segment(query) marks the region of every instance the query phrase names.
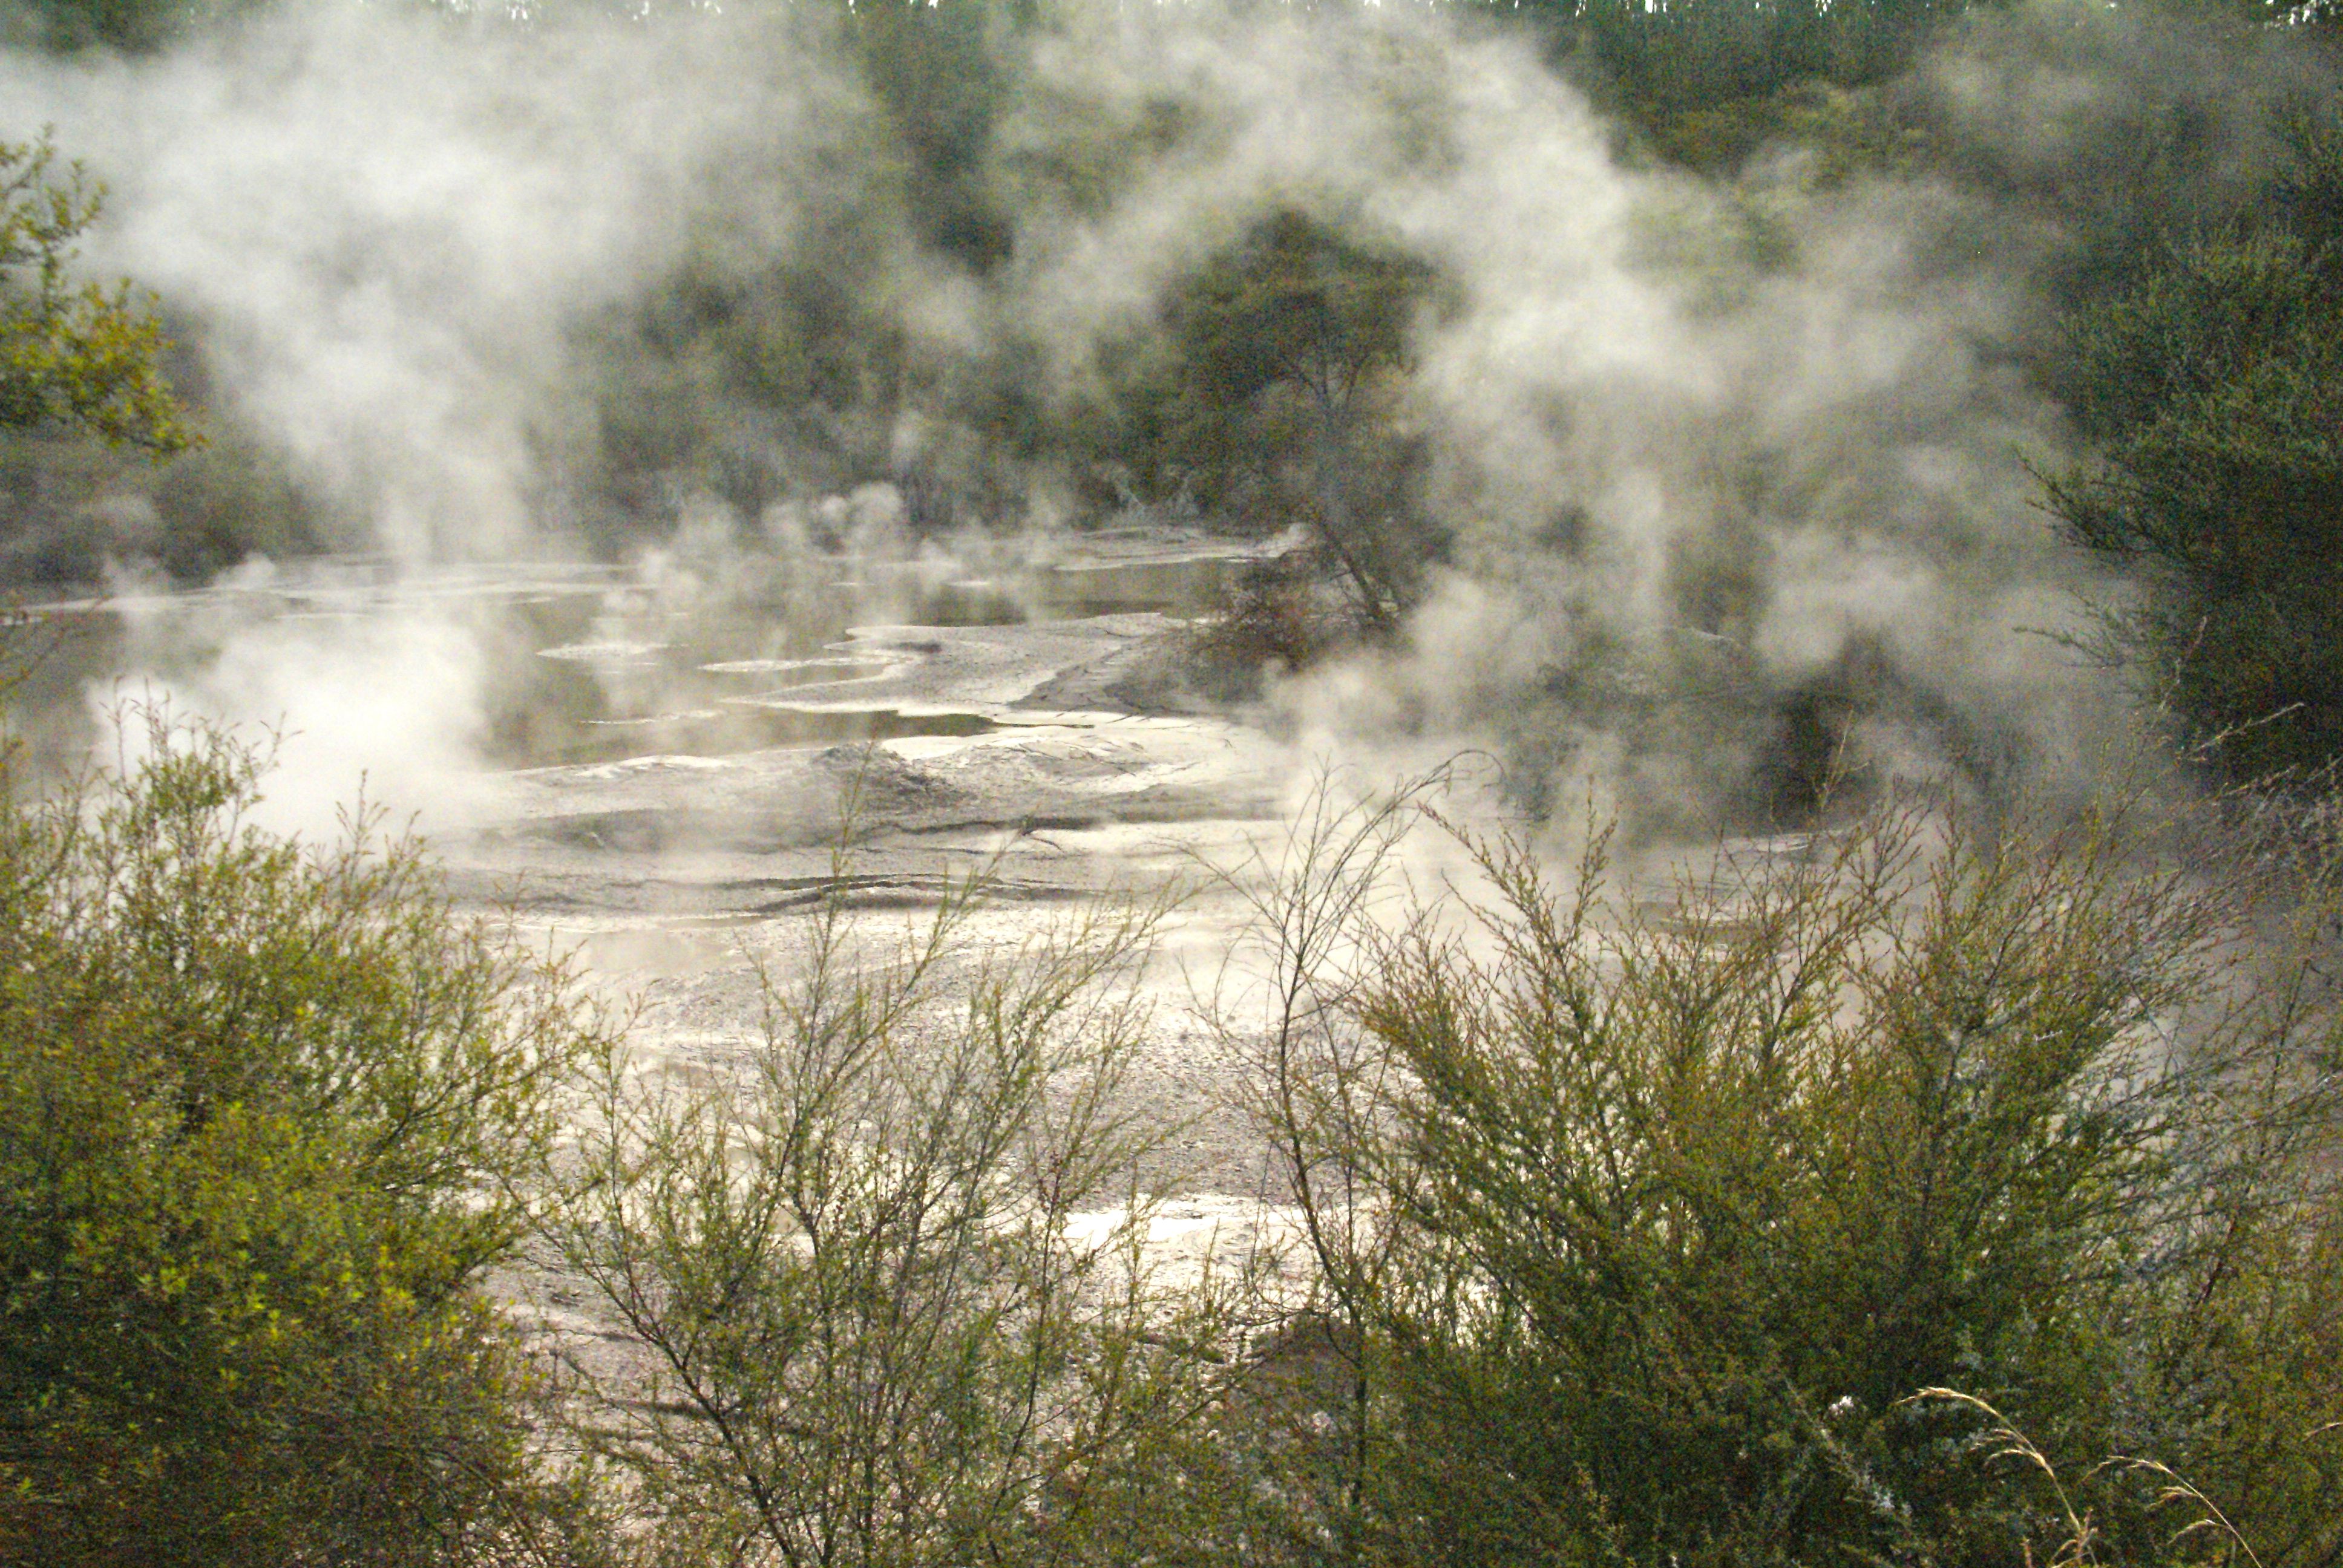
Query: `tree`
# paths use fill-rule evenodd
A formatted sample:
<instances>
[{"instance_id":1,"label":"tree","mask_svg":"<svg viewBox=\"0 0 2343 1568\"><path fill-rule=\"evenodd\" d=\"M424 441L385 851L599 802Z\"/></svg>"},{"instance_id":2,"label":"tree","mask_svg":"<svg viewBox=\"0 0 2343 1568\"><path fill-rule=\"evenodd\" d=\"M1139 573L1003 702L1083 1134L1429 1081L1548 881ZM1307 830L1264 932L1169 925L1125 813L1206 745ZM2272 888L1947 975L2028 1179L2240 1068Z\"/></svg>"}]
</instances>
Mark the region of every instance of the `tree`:
<instances>
[{"instance_id":1,"label":"tree","mask_svg":"<svg viewBox=\"0 0 2343 1568\"><path fill-rule=\"evenodd\" d=\"M0 428L55 423L85 427L108 441L166 454L186 448L193 439L158 367L165 342L151 309L142 309L126 282L109 292L98 284L75 285L68 276L75 243L100 214L103 194L76 164L60 183L50 178L55 149L46 138L32 144L0 144Z\"/></svg>"},{"instance_id":2,"label":"tree","mask_svg":"<svg viewBox=\"0 0 2343 1568\"><path fill-rule=\"evenodd\" d=\"M861 71L906 160L906 211L927 244L974 271L987 270L1007 259L1012 246L1012 224L994 205L983 185L991 127L1009 92L1006 45L1028 7L1015 0L957 0L950 5L846 6L846 26Z\"/></svg>"},{"instance_id":3,"label":"tree","mask_svg":"<svg viewBox=\"0 0 2343 1568\"><path fill-rule=\"evenodd\" d=\"M11 21L16 35L9 41L31 43L60 54L99 49L131 55L158 52L190 35L266 10L270 0L18 0Z\"/></svg>"},{"instance_id":4,"label":"tree","mask_svg":"<svg viewBox=\"0 0 2343 1568\"><path fill-rule=\"evenodd\" d=\"M1411 256L1356 243L1299 212L1286 209L1255 225L1237 246L1216 256L1178 294L1168 313L1178 357L1170 437L1183 457L1218 491L1246 482L1271 491L1273 508L1300 518L1338 569L1368 621L1387 628L1413 600L1439 541L1408 507L1406 457L1385 418L1395 379L1409 367L1408 336L1435 282L1432 269Z\"/></svg>"},{"instance_id":5,"label":"tree","mask_svg":"<svg viewBox=\"0 0 2343 1568\"><path fill-rule=\"evenodd\" d=\"M1527 0L1519 5L1476 0L1470 7L1530 22L1548 33L1553 52L1605 108L1634 128L1644 146L1671 161L1707 174L1730 174L1763 144L1798 134L1809 104L1896 77L1909 68L1926 45L1969 9L1994 0Z\"/></svg>"},{"instance_id":6,"label":"tree","mask_svg":"<svg viewBox=\"0 0 2343 1568\"><path fill-rule=\"evenodd\" d=\"M528 1207L518 1185L556 1133L563 1082L594 1035L565 998L561 974L449 910L412 841L380 841L362 814L340 844L316 849L249 826L262 769L254 753L217 729L147 720L146 759L47 802L0 807L0 1558L24 1564L550 1563L580 1554L583 1493L542 1467L527 1415L531 1380L515 1326L481 1292L484 1271L509 1255Z\"/></svg>"}]
</instances>

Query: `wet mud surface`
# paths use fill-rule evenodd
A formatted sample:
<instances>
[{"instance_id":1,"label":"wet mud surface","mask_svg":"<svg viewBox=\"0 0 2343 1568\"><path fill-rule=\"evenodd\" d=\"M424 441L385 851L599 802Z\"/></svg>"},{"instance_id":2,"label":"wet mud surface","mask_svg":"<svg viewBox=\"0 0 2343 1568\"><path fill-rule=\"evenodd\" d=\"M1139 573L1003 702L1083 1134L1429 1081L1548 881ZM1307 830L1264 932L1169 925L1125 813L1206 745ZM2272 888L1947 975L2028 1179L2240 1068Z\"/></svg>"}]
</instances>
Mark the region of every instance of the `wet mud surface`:
<instances>
[{"instance_id":1,"label":"wet mud surface","mask_svg":"<svg viewBox=\"0 0 2343 1568\"><path fill-rule=\"evenodd\" d=\"M421 682L464 681L458 734L419 733L453 761L377 799L417 812L460 906L512 920L528 939L573 955L583 983L625 1018L637 1070L686 1084L740 1075L762 1045L769 979L787 984L825 903L848 910L870 951L885 950L976 881L985 891L956 930L949 964L956 974L1006 962L1053 927L1111 902L1177 893L1139 982L1151 1016L1126 1088L1133 1109L1166 1131L1139 1177L1161 1205L1149 1231L1156 1267L1182 1268L1291 1237L1258 1135L1238 1109L1243 1068L1196 1005L1226 990L1231 949L1248 919L1243 885L1214 879L1279 846L1311 764L1249 715L1196 698L1180 678L1191 624L1242 548L1153 533L1093 540L1091 555L982 579L931 562L748 561L683 572L568 566L402 577L361 566L176 596L55 604L35 612L67 637L35 677L35 740L70 753L107 680L157 679L232 719L266 723L269 684L238 689L218 675L257 661L275 674L383 649L327 699L357 709L355 735ZM622 1364L638 1350L594 1312L582 1285L540 1260L497 1282L581 1362ZM408 658L416 628L453 658Z\"/></svg>"},{"instance_id":2,"label":"wet mud surface","mask_svg":"<svg viewBox=\"0 0 2343 1568\"><path fill-rule=\"evenodd\" d=\"M790 716L889 715L920 726L916 731L708 755L682 750L513 770L498 776L474 805L476 825L437 841L457 893L468 903L501 907L578 953L596 981L636 1013L632 1037L649 1064L686 1073L734 1071L760 1039L764 973L785 978L799 960L809 918L827 901L841 904L878 945L932 917L942 899L980 880L984 892L955 943L956 964L1011 960L1021 944L1107 901L1183 890L1144 978L1157 1021L1141 1054L1134 1088L1151 1112L1180 1125L1146 1177L1155 1190L1232 1196L1260 1188L1250 1136L1229 1111L1231 1063L1191 1013L1194 993L1212 989L1242 910L1208 868L1232 865L1282 829L1291 760L1281 745L1236 717L1147 712L1115 695L1134 665L1174 653L1182 627L1158 611L974 628L896 625L852 628L841 642L850 674L746 695L740 699Z\"/></svg>"},{"instance_id":3,"label":"wet mud surface","mask_svg":"<svg viewBox=\"0 0 2343 1568\"><path fill-rule=\"evenodd\" d=\"M1262 547L1151 526L1092 531L1038 550L886 558L749 553L616 566L538 566L404 572L365 561L243 575L196 594L117 592L32 608L58 640L23 707L44 717L33 739L63 757L87 744L98 692L159 689L244 723L277 723L267 703L290 691L288 726L332 745L345 713L357 736L426 687L465 688L427 715L416 744L446 752L447 765L369 789L397 818L415 810L460 905L510 916L530 938L575 953L588 985L634 1018L629 1039L648 1071L732 1072L757 1046L766 1009L760 973L785 978L798 960L810 913L834 899L879 940L930 918L944 896L980 878L986 892L954 948L962 966L1004 957L1098 901L1185 888L1144 976L1155 1019L1133 1091L1175 1130L1146 1181L1211 1203L1259 1191L1259 1161L1228 1105L1231 1067L1191 1012L1195 995L1213 988L1241 909L1205 869L1233 864L1281 829L1295 759L1254 723L1189 695L1178 677L1184 638L1227 569ZM323 713L302 709L304 671L355 661Z\"/></svg>"},{"instance_id":4,"label":"wet mud surface","mask_svg":"<svg viewBox=\"0 0 2343 1568\"><path fill-rule=\"evenodd\" d=\"M245 724L277 722L266 702L291 693L290 729L443 755L436 769L392 776L374 799L417 817L460 907L512 920L528 940L572 954L583 984L624 1018L636 1070L684 1084L740 1076L762 1044L769 977L786 985L825 901L848 910L868 950L882 953L977 880L984 894L955 930L944 987L1101 906L1178 892L1138 982L1151 1017L1125 1087L1132 1109L1165 1130L1138 1181L1161 1204L1151 1224L1151 1267L1182 1270L1284 1234L1259 1138L1236 1108L1242 1070L1194 1005L1221 988L1244 900L1211 874L1280 840L1306 764L1250 717L1192 696L1180 679L1190 625L1242 547L1155 532L1091 539L1084 553L982 579L930 562L747 561L664 573L592 567L508 568L417 578L358 565L177 595L43 606L62 655L37 672L35 742L65 758L87 745L102 693L140 681ZM641 1353L548 1259L502 1271L494 1285L579 1363L622 1370ZM299 678L356 660L315 707Z\"/></svg>"}]
</instances>

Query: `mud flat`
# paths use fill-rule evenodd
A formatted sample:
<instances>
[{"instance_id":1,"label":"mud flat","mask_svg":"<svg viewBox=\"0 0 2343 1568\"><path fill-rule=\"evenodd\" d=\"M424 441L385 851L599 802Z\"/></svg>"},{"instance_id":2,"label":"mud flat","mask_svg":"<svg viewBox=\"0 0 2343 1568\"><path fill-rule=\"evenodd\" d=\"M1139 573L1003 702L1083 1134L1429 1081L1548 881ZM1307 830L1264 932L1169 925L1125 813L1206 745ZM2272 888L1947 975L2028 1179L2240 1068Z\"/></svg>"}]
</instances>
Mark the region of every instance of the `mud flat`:
<instances>
[{"instance_id":1,"label":"mud flat","mask_svg":"<svg viewBox=\"0 0 2343 1568\"><path fill-rule=\"evenodd\" d=\"M512 771L474 801L475 826L439 843L459 897L507 907L560 946L576 946L595 980L638 1011L634 1040L646 1060L685 1071L724 1071L757 1042L763 1012L759 965L784 974L801 946L807 915L825 899L841 899L869 933L881 937L931 915L946 890L981 878L987 892L955 948L962 962L1008 952L1091 900L1188 888L1146 975L1159 1022L1138 1063L1150 1104L1193 1124L1174 1140L1155 1179L1199 1191L1256 1190L1259 1175L1222 1107L1227 1065L1185 1013L1192 987L1210 984L1238 913L1202 869L1233 862L1280 829L1291 760L1281 745L1234 719L1141 713L1111 695L1141 660L1161 657L1178 625L1150 612L972 628L895 625L851 628L832 653L840 677L737 695L733 701L796 716L881 715L920 732L706 756L675 752Z\"/></svg>"},{"instance_id":2,"label":"mud flat","mask_svg":"<svg viewBox=\"0 0 2343 1568\"><path fill-rule=\"evenodd\" d=\"M1136 1060L1132 1093L1177 1130L1141 1179L1172 1200L1159 1223L1170 1252L1192 1251L1264 1222L1262 1159L1229 1101L1233 1065L1189 1010L1195 992L1212 987L1242 910L1204 868L1232 865L1282 833L1297 763L1283 745L1244 718L1181 696L1177 665L1188 622L1242 548L1161 528L1105 530L1006 569L826 558L633 572L588 566L404 575L363 563L249 578L204 593L56 603L45 612L83 632L69 658L45 670L61 736L109 680L157 681L185 706L338 739L365 732L379 703L386 744L418 728L457 767L377 780L376 797L398 816L416 809L461 905L511 913L531 937L576 952L588 982L634 1018L628 1040L645 1070L695 1078L733 1074L762 1039L761 971L786 976L823 900L839 898L878 942L931 916L947 890L981 877L988 891L954 943L956 964L1004 957L1098 900L1187 887L1141 979L1155 1020ZM301 679L321 668L341 672L322 711L303 711ZM511 1282L559 1317L561 1281Z\"/></svg>"}]
</instances>

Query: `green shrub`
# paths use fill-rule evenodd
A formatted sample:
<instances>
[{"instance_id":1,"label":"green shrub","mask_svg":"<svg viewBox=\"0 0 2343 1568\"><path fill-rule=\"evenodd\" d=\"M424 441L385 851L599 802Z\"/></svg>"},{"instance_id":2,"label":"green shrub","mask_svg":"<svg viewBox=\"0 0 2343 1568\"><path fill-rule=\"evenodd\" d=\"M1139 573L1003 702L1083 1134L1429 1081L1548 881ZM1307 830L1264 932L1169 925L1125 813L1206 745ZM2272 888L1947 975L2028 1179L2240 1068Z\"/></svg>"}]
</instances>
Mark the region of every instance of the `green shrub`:
<instances>
[{"instance_id":1,"label":"green shrub","mask_svg":"<svg viewBox=\"0 0 2343 1568\"><path fill-rule=\"evenodd\" d=\"M184 449L193 438L159 367L166 345L148 300L141 300L126 282L113 289L75 283L72 273L79 240L101 213L104 192L77 164L52 178L55 149L46 137L28 145L0 142L0 431L54 422L90 431L111 443L140 447L159 454Z\"/></svg>"},{"instance_id":2,"label":"green shrub","mask_svg":"<svg viewBox=\"0 0 2343 1568\"><path fill-rule=\"evenodd\" d=\"M1265 910L1283 1022L1256 1060L1256 1110L1304 1211L1342 1394L1322 1410L1338 1436L1282 1478L1286 1496L1364 1559L1403 1562L2007 1562L2057 1547L2061 1523L1997 1473L1962 1462L1978 1422L1952 1406L1906 1402L1924 1386L1961 1387L2011 1411L2062 1469L2114 1451L2151 1453L2197 1479L2277 1563L2327 1562L2343 1456L2317 1429L2343 1413L2343 1381L2318 1353L2343 1288L2333 1254L2336 1012L2313 964L2297 958L2256 973L2236 904L2154 864L2120 823L2086 821L2051 832L1890 814L1735 877L1682 880L1669 898L1610 892L1600 843L1559 891L1524 848L1466 839L1479 875L1466 907L1423 910L1393 939L1358 919L1388 831L1319 832ZM2099 1525L2120 1555L2161 1552L2144 1499L2109 1488Z\"/></svg>"},{"instance_id":3,"label":"green shrub","mask_svg":"<svg viewBox=\"0 0 2343 1568\"><path fill-rule=\"evenodd\" d=\"M766 1029L735 1070L686 1075L614 1053L596 1074L593 1109L550 1232L562 1257L639 1353L598 1385L588 1436L623 1468L648 1550L673 1563L889 1564L1159 1561L1187 1522L1220 1519L1231 1500L1166 1484L1211 1399L1212 1295L1161 1290L1136 1259L1149 1209L1135 1190L1135 1163L1156 1136L1127 1096L1140 1020L1120 991L1141 953L1151 918L1100 911L1074 929L981 959L970 956L974 888L948 890L940 914L895 952L859 939L843 906L843 871L817 914L803 969L769 981Z\"/></svg>"},{"instance_id":4,"label":"green shrub","mask_svg":"<svg viewBox=\"0 0 2343 1568\"><path fill-rule=\"evenodd\" d=\"M591 1037L563 996L559 975L448 910L412 842L378 840L364 816L338 845L310 849L249 826L262 770L254 753L218 730L148 720L146 759L55 800L0 809L0 1557L20 1563L416 1563L553 1561L571 1555L582 1497L531 1457L528 1369L514 1328L480 1291L483 1271L509 1255L526 1213L518 1181L542 1160L565 1076Z\"/></svg>"}]
</instances>

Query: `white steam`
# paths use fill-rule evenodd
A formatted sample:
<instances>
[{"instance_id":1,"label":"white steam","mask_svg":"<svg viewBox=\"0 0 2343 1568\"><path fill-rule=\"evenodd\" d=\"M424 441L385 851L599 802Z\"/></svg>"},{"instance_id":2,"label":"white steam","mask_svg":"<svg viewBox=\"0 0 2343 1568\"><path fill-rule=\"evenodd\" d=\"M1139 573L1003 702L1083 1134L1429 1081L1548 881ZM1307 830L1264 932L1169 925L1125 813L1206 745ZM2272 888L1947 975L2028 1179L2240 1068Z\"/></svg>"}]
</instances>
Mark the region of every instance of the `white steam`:
<instances>
[{"instance_id":1,"label":"white steam","mask_svg":"<svg viewBox=\"0 0 2343 1568\"><path fill-rule=\"evenodd\" d=\"M132 276L198 323L209 370L239 411L287 447L309 477L367 518L383 548L407 563L508 557L542 548L560 500L544 462L586 415L572 338L595 310L633 298L685 251L697 217L720 208L739 246L781 248L820 214L825 165L850 170L869 136L867 104L821 51L783 27L759 30L758 49L709 28L512 34L402 8L302 6L151 60L75 62L0 56L0 95L107 182L109 218L93 263Z\"/></svg>"},{"instance_id":2,"label":"white steam","mask_svg":"<svg viewBox=\"0 0 2343 1568\"><path fill-rule=\"evenodd\" d=\"M1507 728L1543 727L1537 766L1601 773L1621 803L1711 802L1765 743L1764 702L1865 658L1894 670L1926 722L1878 721L1867 745L1882 766L1937 767L1929 725L2008 745L2055 773L2103 737L2112 695L2033 629L2070 624L2081 570L2049 536L2024 459L2058 460L2058 420L1998 349L2021 327L2046 236L2003 230L1946 189L1876 176L1826 189L1785 158L1727 187L1621 166L1608 127L1521 41L1418 11L1066 5L1032 33L990 151L1016 238L1012 261L983 278L923 255L904 231L874 259L870 286L936 355L976 355L1012 335L1042 349L1034 369L1061 407L1092 381L1102 341L1148 327L1167 289L1260 216L1293 206L1408 249L1439 267L1453 297L1420 325L1407 417L1432 451L1430 510L1453 530L1455 557L1396 648L1320 673L1282 693L1290 723L1325 744L1435 756ZM636 297L695 246L746 269L803 245L897 177L877 113L829 27L788 13L650 26L486 31L371 7L290 12L221 39L136 64L0 60L0 95L110 181L112 214L97 262L138 276L201 324L211 375L397 557L413 564L558 549L568 520L557 462L592 412L578 384L580 324ZM380 647L273 637L234 643L205 690L245 716L285 715L355 759L413 745L444 774L470 742L467 663L427 626ZM901 520L871 493L797 501L764 519L784 549L820 528L906 551ZM2004 114L2017 85L1970 64L1960 91ZM1087 159L1101 171L1088 199L1033 171ZM1720 685L1757 693L1740 708L1687 708ZM1133 132L1167 104L1182 128L1152 142Z\"/></svg>"},{"instance_id":3,"label":"white steam","mask_svg":"<svg viewBox=\"0 0 2343 1568\"><path fill-rule=\"evenodd\" d=\"M1201 21L1191 14L1099 9L1041 61L1057 90L1110 122L1154 94L1183 93L1204 127L1097 217L1049 229L1026 278L1027 308L1072 350L1146 308L1160 287L1282 202L1355 222L1435 262L1461 294L1461 307L1420 332L1413 408L1438 455L1433 510L1457 531L1456 568L1415 617L1403 651L1326 672L1287 693L1302 725L1383 750L1414 737L1433 754L1604 664L1613 681L1660 685L1651 702L1553 706L1554 760L1605 773L1623 806L1708 801L1765 738L1748 715L1668 716L1693 661L1768 694L1817 678L1861 647L1977 728L2011 731L2036 759L2066 760L2104 733L2107 693L2038 633L2072 625L2082 571L2050 536L2023 459L2057 460L2058 423L2001 351L2018 326L2042 236L1997 235L1988 248L1949 238L1983 219L1942 188L1876 179L1824 191L1785 162L1727 188L1620 166L1605 126L1517 39L1461 36L1419 13ZM1941 766L1882 735L1873 760Z\"/></svg>"}]
</instances>

